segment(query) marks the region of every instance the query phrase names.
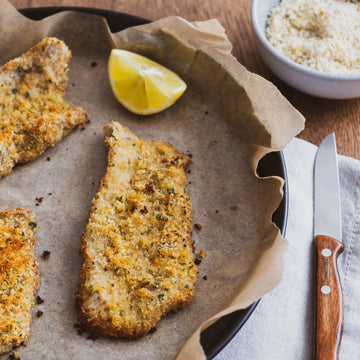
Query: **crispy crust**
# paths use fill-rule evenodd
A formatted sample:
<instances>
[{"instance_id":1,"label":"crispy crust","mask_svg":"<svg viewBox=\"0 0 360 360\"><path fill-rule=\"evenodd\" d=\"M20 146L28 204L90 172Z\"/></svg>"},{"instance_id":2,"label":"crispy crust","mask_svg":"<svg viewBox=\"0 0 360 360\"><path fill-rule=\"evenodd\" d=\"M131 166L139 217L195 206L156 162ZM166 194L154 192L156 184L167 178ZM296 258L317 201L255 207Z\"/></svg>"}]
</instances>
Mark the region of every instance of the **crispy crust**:
<instances>
[{"instance_id":1,"label":"crispy crust","mask_svg":"<svg viewBox=\"0 0 360 360\"><path fill-rule=\"evenodd\" d=\"M68 63L71 57L71 53L65 43L55 38L45 38L23 55L6 63L0 70L0 177L10 173L15 164L29 161L40 155L47 147L55 145L77 125L85 122L87 114L84 110L78 107L74 109L64 101L65 90L67 83Z\"/></svg>"},{"instance_id":2,"label":"crispy crust","mask_svg":"<svg viewBox=\"0 0 360 360\"><path fill-rule=\"evenodd\" d=\"M160 141L148 141L139 139L126 128L115 122L104 128L108 150L108 168L95 199L83 237L81 249L83 261L78 289L75 298L75 303L81 328L107 336L133 339L146 335L166 313L181 308L190 302L193 296L197 271L194 261L194 247L191 239L192 219L192 207L184 186L186 181L184 168L189 162L189 158L181 154L171 145Z\"/></svg>"},{"instance_id":3,"label":"crispy crust","mask_svg":"<svg viewBox=\"0 0 360 360\"><path fill-rule=\"evenodd\" d=\"M31 308L35 300L35 293L38 287L40 279L38 271L38 266L34 257L34 247L36 240L33 235L36 227L35 217L31 210L20 208L13 210L5 210L0 213L0 354L10 351L14 346L18 346L29 339L30 334Z\"/></svg>"}]
</instances>

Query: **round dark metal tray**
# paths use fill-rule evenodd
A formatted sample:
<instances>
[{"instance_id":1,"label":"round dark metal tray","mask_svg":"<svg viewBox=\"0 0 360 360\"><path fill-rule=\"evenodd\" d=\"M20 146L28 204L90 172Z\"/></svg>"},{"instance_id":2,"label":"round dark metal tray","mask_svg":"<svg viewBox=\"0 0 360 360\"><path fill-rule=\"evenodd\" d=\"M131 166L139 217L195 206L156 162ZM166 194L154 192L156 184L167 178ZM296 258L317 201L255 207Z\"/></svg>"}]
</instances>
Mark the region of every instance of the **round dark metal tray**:
<instances>
[{"instance_id":1,"label":"round dark metal tray","mask_svg":"<svg viewBox=\"0 0 360 360\"><path fill-rule=\"evenodd\" d=\"M201 342L208 360L213 359L228 343L244 325L255 309L259 301L258 300L246 309L240 310L230 314L222 318L203 332L201 335ZM117 32L129 27L149 23L150 20L128 14L107 10L91 8L77 7L40 7L36 8L28 8L19 10L22 14L33 20L39 20L62 11L76 11L103 16L107 20L109 27L112 32ZM282 152L272 152L264 157L260 162L258 168L258 174L263 177L267 176L276 175L281 177L285 180L284 187L284 195L281 204L273 215L273 220L281 230L282 236L285 236L286 225L288 212L288 199L287 176L285 162Z\"/></svg>"}]
</instances>

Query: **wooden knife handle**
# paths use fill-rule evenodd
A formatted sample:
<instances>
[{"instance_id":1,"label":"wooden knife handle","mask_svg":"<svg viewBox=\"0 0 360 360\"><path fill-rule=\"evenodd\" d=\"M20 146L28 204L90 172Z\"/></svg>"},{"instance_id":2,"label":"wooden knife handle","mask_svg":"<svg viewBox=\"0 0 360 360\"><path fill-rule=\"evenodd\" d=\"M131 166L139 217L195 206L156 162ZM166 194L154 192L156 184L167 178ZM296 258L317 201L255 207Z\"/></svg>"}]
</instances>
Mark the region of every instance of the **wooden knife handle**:
<instances>
[{"instance_id":1,"label":"wooden knife handle","mask_svg":"<svg viewBox=\"0 0 360 360\"><path fill-rule=\"evenodd\" d=\"M342 333L343 317L343 301L341 285L337 267L337 258L344 248L342 243L331 237L322 235L318 235L315 240L316 242L316 258L317 262L316 285L316 335L315 354L316 360L332 360L338 359L340 345Z\"/></svg>"}]
</instances>

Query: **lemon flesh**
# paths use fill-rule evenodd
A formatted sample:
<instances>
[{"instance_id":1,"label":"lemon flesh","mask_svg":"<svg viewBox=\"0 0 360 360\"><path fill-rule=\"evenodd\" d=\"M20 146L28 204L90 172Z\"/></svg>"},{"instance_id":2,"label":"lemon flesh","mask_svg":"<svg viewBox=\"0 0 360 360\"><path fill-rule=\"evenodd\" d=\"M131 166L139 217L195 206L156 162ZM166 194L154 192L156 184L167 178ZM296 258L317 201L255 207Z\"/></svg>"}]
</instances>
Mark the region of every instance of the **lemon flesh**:
<instances>
[{"instance_id":1,"label":"lemon flesh","mask_svg":"<svg viewBox=\"0 0 360 360\"><path fill-rule=\"evenodd\" d=\"M145 115L157 113L171 106L183 94L187 87L184 81L175 73L161 65L145 57L129 51L117 49L112 49L108 63L108 72L110 84L114 95L121 104L130 111L137 114Z\"/></svg>"}]
</instances>

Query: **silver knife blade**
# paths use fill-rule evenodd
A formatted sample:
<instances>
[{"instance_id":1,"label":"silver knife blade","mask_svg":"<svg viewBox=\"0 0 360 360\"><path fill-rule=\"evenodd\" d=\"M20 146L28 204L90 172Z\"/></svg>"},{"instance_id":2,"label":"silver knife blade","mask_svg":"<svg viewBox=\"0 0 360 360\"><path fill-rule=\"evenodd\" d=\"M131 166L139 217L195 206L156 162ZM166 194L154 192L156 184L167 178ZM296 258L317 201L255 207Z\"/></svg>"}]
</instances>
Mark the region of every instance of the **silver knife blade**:
<instances>
[{"instance_id":1,"label":"silver knife blade","mask_svg":"<svg viewBox=\"0 0 360 360\"><path fill-rule=\"evenodd\" d=\"M315 161L314 176L314 235L327 235L341 241L341 216L340 201L339 178L336 143L335 134L333 133L325 138L318 149Z\"/></svg>"},{"instance_id":2,"label":"silver knife blade","mask_svg":"<svg viewBox=\"0 0 360 360\"><path fill-rule=\"evenodd\" d=\"M335 135L334 133L326 137L320 146L315 160L314 177L314 227L316 250L316 285L315 360L338 360L341 340L344 316L342 287L337 265L337 259L344 249L341 239L341 217L340 202L339 179Z\"/></svg>"}]
</instances>

